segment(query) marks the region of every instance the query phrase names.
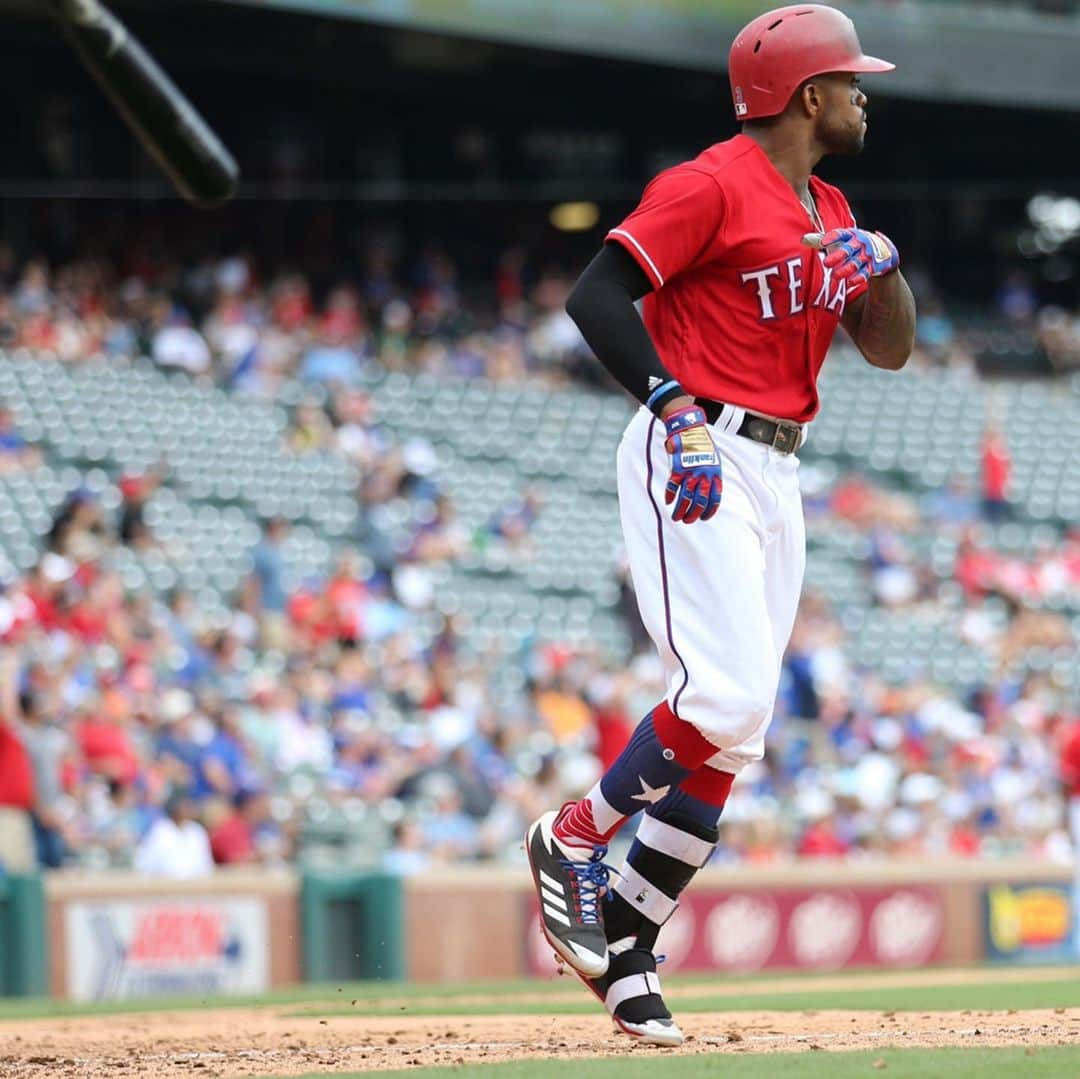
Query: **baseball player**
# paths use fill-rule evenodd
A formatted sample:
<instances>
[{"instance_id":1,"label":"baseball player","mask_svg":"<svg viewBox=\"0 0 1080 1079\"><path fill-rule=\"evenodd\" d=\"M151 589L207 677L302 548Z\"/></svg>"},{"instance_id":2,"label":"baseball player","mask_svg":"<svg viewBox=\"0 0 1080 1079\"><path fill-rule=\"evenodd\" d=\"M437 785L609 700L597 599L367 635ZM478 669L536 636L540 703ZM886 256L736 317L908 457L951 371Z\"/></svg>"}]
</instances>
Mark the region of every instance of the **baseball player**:
<instances>
[{"instance_id":1,"label":"baseball player","mask_svg":"<svg viewBox=\"0 0 1080 1079\"><path fill-rule=\"evenodd\" d=\"M812 174L821 157L859 153L868 125L859 74L890 71L895 65L864 54L850 18L832 8L809 3L772 10L748 23L730 47L729 71L739 134L658 175L580 278L568 300L568 311L605 367L643 404L625 431L616 459L621 523L640 612L665 668L667 695L640 723L622 754L585 798L544 814L527 829L526 844L546 936L558 955L603 1000L619 1029L655 1044L680 1044L683 1037L662 999L653 950L660 928L676 909L678 896L715 849L718 819L736 773L761 757L803 577L805 546L796 454L818 409L816 379L839 324L871 365L891 370L903 367L914 343L915 307L891 240L857 225L842 192ZM610 837L638 810L645 811L625 864L611 878L603 860Z\"/></svg>"}]
</instances>

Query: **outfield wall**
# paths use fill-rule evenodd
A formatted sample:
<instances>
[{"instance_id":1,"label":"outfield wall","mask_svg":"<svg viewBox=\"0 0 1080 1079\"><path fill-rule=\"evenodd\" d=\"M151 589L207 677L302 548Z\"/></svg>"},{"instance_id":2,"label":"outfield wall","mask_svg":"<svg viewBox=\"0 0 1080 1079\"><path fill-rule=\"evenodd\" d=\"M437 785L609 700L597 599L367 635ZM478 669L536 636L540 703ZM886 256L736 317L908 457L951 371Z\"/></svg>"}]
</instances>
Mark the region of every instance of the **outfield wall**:
<instances>
[{"instance_id":1,"label":"outfield wall","mask_svg":"<svg viewBox=\"0 0 1080 1079\"><path fill-rule=\"evenodd\" d=\"M665 927L656 950L665 954L667 971L748 973L764 970L822 971L858 967L904 968L938 964L963 965L984 961L1065 961L1074 958L1070 868L1038 862L906 861L839 863L823 860L764 866L734 866L702 870L685 893L679 910ZM422 982L551 973L553 955L540 934L531 886L522 870L493 869L448 870L408 881L406 893L407 969L410 978ZM433 935L430 918L437 911L440 929Z\"/></svg>"},{"instance_id":2,"label":"outfield wall","mask_svg":"<svg viewBox=\"0 0 1080 1079\"><path fill-rule=\"evenodd\" d=\"M166 881L126 872L102 873L63 872L47 875L45 887L49 948L48 983L51 996L81 1001L195 994L214 995L254 995L303 980L300 928L299 879L292 871L228 871L200 881Z\"/></svg>"},{"instance_id":3,"label":"outfield wall","mask_svg":"<svg viewBox=\"0 0 1080 1079\"><path fill-rule=\"evenodd\" d=\"M301 981L341 982L364 977L446 983L551 974L553 958L538 929L534 896L525 868L460 867L406 879L348 872L224 871L200 881L165 881L119 872L0 878L0 995L40 995L83 1001L182 995L257 995ZM660 939L668 970L741 974L774 970L828 971L856 967L898 968L1000 962L1076 961L1071 867L1026 861L919 861L844 864L826 861L711 868L700 872Z\"/></svg>"}]
</instances>

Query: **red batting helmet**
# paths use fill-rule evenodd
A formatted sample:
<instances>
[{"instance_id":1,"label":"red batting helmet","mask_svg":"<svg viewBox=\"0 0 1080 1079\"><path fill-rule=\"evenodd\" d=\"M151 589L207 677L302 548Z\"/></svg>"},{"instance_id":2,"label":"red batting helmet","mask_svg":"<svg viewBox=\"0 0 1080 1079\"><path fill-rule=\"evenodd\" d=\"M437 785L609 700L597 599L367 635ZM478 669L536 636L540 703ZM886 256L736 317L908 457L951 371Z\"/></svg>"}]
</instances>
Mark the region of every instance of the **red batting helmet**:
<instances>
[{"instance_id":1,"label":"red batting helmet","mask_svg":"<svg viewBox=\"0 0 1080 1079\"><path fill-rule=\"evenodd\" d=\"M762 14L742 29L734 40L729 53L729 74L737 120L745 120L776 115L784 110L797 87L808 78L829 72L871 73L894 70L895 64L864 54L851 19L835 8L817 4L804 4L782 7Z\"/></svg>"}]
</instances>

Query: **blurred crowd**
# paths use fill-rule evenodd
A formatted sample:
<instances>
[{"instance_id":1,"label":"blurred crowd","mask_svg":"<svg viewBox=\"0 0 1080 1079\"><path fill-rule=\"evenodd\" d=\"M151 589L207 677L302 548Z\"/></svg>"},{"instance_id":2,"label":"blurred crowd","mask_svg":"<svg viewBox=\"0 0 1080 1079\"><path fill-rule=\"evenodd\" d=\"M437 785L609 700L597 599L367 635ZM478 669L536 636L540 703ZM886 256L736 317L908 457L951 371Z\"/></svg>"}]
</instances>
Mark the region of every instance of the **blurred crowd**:
<instances>
[{"instance_id":1,"label":"blurred crowd","mask_svg":"<svg viewBox=\"0 0 1080 1079\"><path fill-rule=\"evenodd\" d=\"M36 567L3 583L0 593L0 859L12 871L25 866L133 866L148 873L199 875L220 864L271 864L321 856L408 873L453 861L516 858L523 828L536 814L584 791L618 753L637 720L663 693L657 662L636 618L629 581L621 581L634 655L620 664L593 647L534 641L516 655L480 654L465 646L460 618L438 616L436 571L491 543L526 552L542 502L532 491L483 522L464 525L439 483L428 443L397 445L378 425L377 401L355 385L366 365L507 380L601 378L562 308L569 282L558 272L532 272L522 251L507 252L483 301L473 304L450 258L432 249L404 268L389 249L377 248L355 280L316 292L301 273L263 274L244 256L184 268L145 255L127 266L91 259L56 268L0 250L0 348L46 350L69 362L146 353L160 366L273 400L287 379L321 384L328 391L295 407L287 439L292 451L342 453L358 466L365 532L342 550L324 579L291 587L284 568L289 522L269 519L227 617L207 618L183 590L164 596L128 592L109 561L111 551L157 543L142 509L168 472L116 477L122 504L107 510L89 489L75 489L54 520ZM1008 447L988 430L980 488L954 480L922 499L851 473L806 499L810 528L849 528L866 539L860 561L867 604L891 610L952 605L961 638L994 656L993 675L984 683L950 691L921 674L896 685L850 661L844 612L809 590L787 655L769 756L735 783L718 857L761 861L802 855L872 857L890 854L1070 857L1064 795L1074 779L1065 750L1080 724L1075 701L1048 671L1024 672L1016 662L1030 649L1075 656L1075 633L1061 607L1080 593L1080 531L1065 532L1023 557L994 548L986 527L1009 518ZM0 471L34 471L46 451L21 439L17 415L0 405ZM949 321L931 307L922 324L921 363L958 362ZM413 530L404 545L379 526L379 508L397 502L412 506ZM954 538L956 555L946 575L913 542L930 531Z\"/></svg>"},{"instance_id":2,"label":"blurred crowd","mask_svg":"<svg viewBox=\"0 0 1080 1079\"><path fill-rule=\"evenodd\" d=\"M558 268L532 267L521 249L509 249L477 295L467 294L453 260L434 247L405 262L393 240L372 245L360 270L348 280L332 280L317 290L311 276L291 271L263 272L252 257L241 254L184 267L153 247L136 250L116 263L102 258L87 258L53 268L41 257L21 262L0 243L0 347L45 350L73 363L96 357L149 355L158 366L212 379L231 390L273 398L286 379L298 377L312 383L344 385L377 356L382 367L486 377L500 382L532 377L558 382L570 374L597 379L596 369L563 306L572 281ZM320 423L303 435L316 441L328 435Z\"/></svg>"},{"instance_id":3,"label":"blurred crowd","mask_svg":"<svg viewBox=\"0 0 1080 1079\"><path fill-rule=\"evenodd\" d=\"M250 253L211 258L193 265L178 262L165 245L137 245L117 258L87 257L53 267L42 256L21 260L0 241L0 347L48 350L69 363L99 356L150 355L159 366L214 380L232 390L273 398L284 381L294 377L325 384L346 382L375 357L383 367L487 377L497 381L531 378L559 384L567 379L607 382L563 308L573 275L558 265L536 265L520 246L507 249L479 287L466 280L450 255L435 246L407 254L399 238L389 233L370 242L355 271L344 277L261 266ZM976 368L981 356L1002 350L1035 354L1051 369L1065 374L1080 368L1080 312L1042 301L1034 279L1020 271L1005 272L984 316L974 322L951 312L936 281L917 264L906 271L920 308L914 365Z\"/></svg>"},{"instance_id":4,"label":"blurred crowd","mask_svg":"<svg viewBox=\"0 0 1080 1079\"><path fill-rule=\"evenodd\" d=\"M976 312L958 313L950 308L937 282L917 264L905 270L917 301L919 315L914 363L929 366L951 366L975 372L984 366L990 373L1069 375L1080 370L1080 311L1063 306L1053 298L1043 299L1037 279L1025 270L1005 269L986 304Z\"/></svg>"},{"instance_id":5,"label":"blurred crowd","mask_svg":"<svg viewBox=\"0 0 1080 1079\"><path fill-rule=\"evenodd\" d=\"M767 760L739 777L725 813L724 854L734 859L771 860L792 851L805 856L1028 856L1069 863L1075 837L1070 837L1066 809L1076 778L1062 774L1065 745L1080 732L1080 715L1062 687L1047 673L1000 675L963 693L950 692L926 676L888 683L876 671L857 668L844 656L844 627L820 596L806 596L785 663L785 677Z\"/></svg>"},{"instance_id":6,"label":"blurred crowd","mask_svg":"<svg viewBox=\"0 0 1080 1079\"><path fill-rule=\"evenodd\" d=\"M846 472L823 490L804 491L804 507L811 531L831 531L859 537L864 584L874 604L894 611L939 607L948 594L956 593L970 615L988 598L996 601L1010 616L1001 627L1017 634L1011 647L1003 637L998 659L1006 667L1033 644L1018 628L1035 623L1055 627L1048 637L1064 646L1069 642L1071 627L1063 611L1080 595L1080 527L1046 529L1028 550L1007 550L995 542L995 527L1011 519L1011 506L1005 491L984 480L981 495L970 481L958 474L922 497L876 484L860 472ZM991 630L972 617L962 620L962 635L983 647L991 645ZM946 559L934 558L935 547L947 553Z\"/></svg>"}]
</instances>

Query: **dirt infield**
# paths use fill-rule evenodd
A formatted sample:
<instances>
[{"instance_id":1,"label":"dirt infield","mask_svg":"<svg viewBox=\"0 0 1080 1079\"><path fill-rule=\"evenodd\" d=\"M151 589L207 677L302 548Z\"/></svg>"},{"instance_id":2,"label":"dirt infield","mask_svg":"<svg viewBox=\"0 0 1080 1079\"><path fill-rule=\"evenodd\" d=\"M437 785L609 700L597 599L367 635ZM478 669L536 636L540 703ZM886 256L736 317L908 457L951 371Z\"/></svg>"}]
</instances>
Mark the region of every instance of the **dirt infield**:
<instances>
[{"instance_id":1,"label":"dirt infield","mask_svg":"<svg viewBox=\"0 0 1080 1079\"><path fill-rule=\"evenodd\" d=\"M1018 1011L910 1013L850 1011L686 1013L681 1020L691 1040L680 1050L651 1050L612 1033L604 1015L419 1017L297 1017L295 1006L12 1021L0 1022L0 1076L33 1079L148 1075L158 1079L198 1076L219 1079L314 1072L358 1072L423 1065L475 1064L534 1058L610 1057L630 1053L731 1053L962 1046L1044 1046L1080 1044L1080 1008Z\"/></svg>"}]
</instances>

